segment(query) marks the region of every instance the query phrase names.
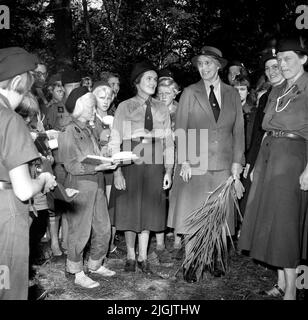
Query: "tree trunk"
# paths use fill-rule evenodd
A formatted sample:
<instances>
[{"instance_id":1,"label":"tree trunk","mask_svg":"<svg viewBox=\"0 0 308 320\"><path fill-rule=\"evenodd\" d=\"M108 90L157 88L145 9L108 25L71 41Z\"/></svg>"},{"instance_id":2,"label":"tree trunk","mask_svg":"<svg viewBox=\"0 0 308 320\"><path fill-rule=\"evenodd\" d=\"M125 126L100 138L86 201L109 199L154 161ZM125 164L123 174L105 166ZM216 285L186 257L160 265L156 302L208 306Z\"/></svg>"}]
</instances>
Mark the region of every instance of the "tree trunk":
<instances>
[{"instance_id":1,"label":"tree trunk","mask_svg":"<svg viewBox=\"0 0 308 320\"><path fill-rule=\"evenodd\" d=\"M72 46L72 20L71 11L70 0L51 0L51 9L54 17L55 25L56 49L56 56L57 62L61 65L66 65L71 66L72 64L73 53Z\"/></svg>"},{"instance_id":2,"label":"tree trunk","mask_svg":"<svg viewBox=\"0 0 308 320\"><path fill-rule=\"evenodd\" d=\"M86 34L88 43L91 51L91 56L92 68L93 70L91 71L94 71L95 64L94 61L94 47L93 43L91 39L91 35L89 19L88 15L87 0L82 0L83 10L84 15L84 19Z\"/></svg>"}]
</instances>

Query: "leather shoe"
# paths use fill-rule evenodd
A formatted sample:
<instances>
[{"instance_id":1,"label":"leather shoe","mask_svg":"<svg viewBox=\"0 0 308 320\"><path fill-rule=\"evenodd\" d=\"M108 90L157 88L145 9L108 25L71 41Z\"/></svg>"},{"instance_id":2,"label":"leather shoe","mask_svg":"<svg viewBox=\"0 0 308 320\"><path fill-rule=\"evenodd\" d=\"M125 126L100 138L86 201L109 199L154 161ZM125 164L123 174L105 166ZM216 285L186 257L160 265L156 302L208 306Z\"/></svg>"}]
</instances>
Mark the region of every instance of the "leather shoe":
<instances>
[{"instance_id":1,"label":"leather shoe","mask_svg":"<svg viewBox=\"0 0 308 320\"><path fill-rule=\"evenodd\" d=\"M124 271L129 272L135 272L136 270L136 260L131 259L127 259L126 262L125 266L124 267Z\"/></svg>"},{"instance_id":2,"label":"leather shoe","mask_svg":"<svg viewBox=\"0 0 308 320\"><path fill-rule=\"evenodd\" d=\"M144 273L148 275L154 274L153 273L153 271L151 270L149 262L146 260L142 260L144 261L137 261L137 265L138 269L139 269Z\"/></svg>"}]
</instances>

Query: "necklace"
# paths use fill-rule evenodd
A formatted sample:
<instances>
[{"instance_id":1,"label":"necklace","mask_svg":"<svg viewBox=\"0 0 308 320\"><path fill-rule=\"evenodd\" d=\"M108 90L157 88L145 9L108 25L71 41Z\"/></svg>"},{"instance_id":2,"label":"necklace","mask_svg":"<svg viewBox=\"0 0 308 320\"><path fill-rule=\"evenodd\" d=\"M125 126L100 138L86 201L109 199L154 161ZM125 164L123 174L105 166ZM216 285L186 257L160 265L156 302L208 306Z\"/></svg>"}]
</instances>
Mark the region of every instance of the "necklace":
<instances>
[{"instance_id":1,"label":"necklace","mask_svg":"<svg viewBox=\"0 0 308 320\"><path fill-rule=\"evenodd\" d=\"M279 104L281 103L280 100L284 98L286 96L295 88L296 88L296 85L292 85L283 95L278 97L277 100L275 108L275 111L278 113L283 111L288 106L292 99L290 98L286 104L280 109L279 108Z\"/></svg>"}]
</instances>

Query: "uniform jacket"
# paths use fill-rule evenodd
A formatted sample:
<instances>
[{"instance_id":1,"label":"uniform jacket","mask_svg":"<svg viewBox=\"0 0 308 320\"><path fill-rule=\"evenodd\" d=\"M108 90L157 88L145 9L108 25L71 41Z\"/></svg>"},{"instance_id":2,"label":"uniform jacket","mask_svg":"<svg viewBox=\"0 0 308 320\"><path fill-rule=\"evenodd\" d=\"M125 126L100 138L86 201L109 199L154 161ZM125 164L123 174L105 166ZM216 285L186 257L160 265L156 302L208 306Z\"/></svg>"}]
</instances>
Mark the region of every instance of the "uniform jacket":
<instances>
[{"instance_id":1,"label":"uniform jacket","mask_svg":"<svg viewBox=\"0 0 308 320\"><path fill-rule=\"evenodd\" d=\"M84 158L88 155L100 155L98 146L97 145L93 134L90 127L86 124L80 122L73 118L72 119L71 123L68 124L64 131L59 134L58 142L59 146L58 148L60 161L63 163L68 174L66 179L65 186L67 187L76 188L76 184L77 180L85 180L98 181L98 176L104 174L95 171L95 166L81 163Z\"/></svg>"},{"instance_id":2,"label":"uniform jacket","mask_svg":"<svg viewBox=\"0 0 308 320\"><path fill-rule=\"evenodd\" d=\"M189 129L196 129L196 156L200 155L200 159L206 160L194 165L192 162L194 155L186 148L186 161L190 161L194 172L204 173L208 170L226 170L231 169L232 163L242 163L244 151L244 123L241 103L239 94L234 88L221 82L221 108L219 117L216 123L212 109L210 105L203 80L186 87L180 99L176 117L176 130L184 129L187 133ZM208 141L200 141L200 129L208 129ZM189 147L193 141L186 140L186 147ZM178 145L177 144L178 155L180 151L179 139L177 139ZM177 161L181 163L185 160L179 156ZM206 143L208 147L203 148ZM202 149L199 143L203 144Z\"/></svg>"},{"instance_id":3,"label":"uniform jacket","mask_svg":"<svg viewBox=\"0 0 308 320\"><path fill-rule=\"evenodd\" d=\"M111 132L111 138L109 144L108 144L111 149L113 154L119 152L123 140L129 140L136 137L147 136L147 134L144 129L145 109L143 104L142 104L134 97L120 103L116 111ZM166 169L171 168L172 170L174 163L174 143L172 135L170 114L168 108L163 103L156 99L152 98L151 101L151 108L153 119L153 128L151 135L156 138L161 139L164 151L164 164Z\"/></svg>"}]
</instances>

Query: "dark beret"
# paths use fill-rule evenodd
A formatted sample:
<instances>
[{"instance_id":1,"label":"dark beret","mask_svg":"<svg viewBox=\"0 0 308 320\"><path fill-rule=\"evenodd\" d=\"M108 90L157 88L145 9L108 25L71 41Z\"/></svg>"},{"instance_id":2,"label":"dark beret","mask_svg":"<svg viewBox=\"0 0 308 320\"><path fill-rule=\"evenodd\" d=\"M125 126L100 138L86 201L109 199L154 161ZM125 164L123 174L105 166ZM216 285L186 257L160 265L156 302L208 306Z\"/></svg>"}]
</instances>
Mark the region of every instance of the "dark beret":
<instances>
[{"instance_id":1,"label":"dark beret","mask_svg":"<svg viewBox=\"0 0 308 320\"><path fill-rule=\"evenodd\" d=\"M89 92L88 88L84 86L80 87L79 87L72 90L67 99L65 103L66 108L69 113L73 113L77 100L81 97Z\"/></svg>"},{"instance_id":2,"label":"dark beret","mask_svg":"<svg viewBox=\"0 0 308 320\"><path fill-rule=\"evenodd\" d=\"M274 59L278 60L277 59L276 49L274 48L270 48L264 52L263 53L261 58L263 65L264 66L267 61L270 60Z\"/></svg>"},{"instance_id":3,"label":"dark beret","mask_svg":"<svg viewBox=\"0 0 308 320\"><path fill-rule=\"evenodd\" d=\"M174 79L174 75L173 75L172 71L168 70L170 69L165 68L158 71L158 76L159 80L161 78L169 78Z\"/></svg>"},{"instance_id":4,"label":"dark beret","mask_svg":"<svg viewBox=\"0 0 308 320\"><path fill-rule=\"evenodd\" d=\"M149 71L151 70L156 72L156 68L150 63L146 61L143 61L135 64L131 73L131 77L130 78L131 84L133 84L137 77L147 71Z\"/></svg>"},{"instance_id":5,"label":"dark beret","mask_svg":"<svg viewBox=\"0 0 308 320\"><path fill-rule=\"evenodd\" d=\"M10 79L17 75L22 74L28 71L35 69L38 62L37 56L28 52L24 49L19 47L10 47L8 48L0 49L0 81L2 81Z\"/></svg>"},{"instance_id":6,"label":"dark beret","mask_svg":"<svg viewBox=\"0 0 308 320\"><path fill-rule=\"evenodd\" d=\"M62 76L62 84L64 85L68 83L74 83L81 82L81 76L80 72L76 71L72 69L67 69L63 71Z\"/></svg>"},{"instance_id":7,"label":"dark beret","mask_svg":"<svg viewBox=\"0 0 308 320\"><path fill-rule=\"evenodd\" d=\"M52 85L56 82L58 81L62 81L62 77L60 73L56 73L56 74L51 75L49 79L48 80L48 85Z\"/></svg>"},{"instance_id":8,"label":"dark beret","mask_svg":"<svg viewBox=\"0 0 308 320\"><path fill-rule=\"evenodd\" d=\"M92 88L92 92L98 87L102 86L106 86L112 89L108 82L104 80L100 80L100 81L95 82Z\"/></svg>"}]
</instances>

